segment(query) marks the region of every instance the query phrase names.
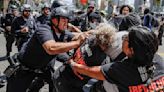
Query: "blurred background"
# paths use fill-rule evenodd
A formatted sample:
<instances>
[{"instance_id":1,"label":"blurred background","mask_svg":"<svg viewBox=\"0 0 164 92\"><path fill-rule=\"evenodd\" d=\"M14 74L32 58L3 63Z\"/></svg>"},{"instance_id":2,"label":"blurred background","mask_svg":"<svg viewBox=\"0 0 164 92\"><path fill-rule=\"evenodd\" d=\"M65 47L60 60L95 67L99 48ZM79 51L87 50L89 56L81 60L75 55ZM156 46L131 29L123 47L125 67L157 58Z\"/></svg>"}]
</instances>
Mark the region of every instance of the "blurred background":
<instances>
[{"instance_id":1,"label":"blurred background","mask_svg":"<svg viewBox=\"0 0 164 92\"><path fill-rule=\"evenodd\" d=\"M67 2L68 5L72 5L72 7L80 9L86 9L86 8L88 4L88 3L93 2L98 10L104 10L109 14L114 13L112 12L117 13L117 10L119 10L120 6L124 4L127 4L131 6L135 11L136 12L140 14L143 14L143 10L146 8L150 8L150 10L153 10L151 11L158 15L159 14L164 14L164 0L62 0L66 2ZM50 4L51 6L51 3L55 0L0 0L0 11L2 15L2 13L4 14L9 10L10 6L11 5L13 4L18 6L18 7L22 5L23 4L29 4L31 5L34 12L36 11L40 11L42 6L45 2Z\"/></svg>"}]
</instances>

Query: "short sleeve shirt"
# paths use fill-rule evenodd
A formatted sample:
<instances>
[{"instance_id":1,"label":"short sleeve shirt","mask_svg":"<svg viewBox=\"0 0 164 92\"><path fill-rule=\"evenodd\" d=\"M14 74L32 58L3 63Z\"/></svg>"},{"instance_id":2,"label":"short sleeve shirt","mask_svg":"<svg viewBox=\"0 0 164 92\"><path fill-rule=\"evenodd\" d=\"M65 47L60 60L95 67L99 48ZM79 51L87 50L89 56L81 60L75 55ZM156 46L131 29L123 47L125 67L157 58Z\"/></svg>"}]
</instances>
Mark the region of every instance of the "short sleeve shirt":
<instances>
[{"instance_id":1,"label":"short sleeve shirt","mask_svg":"<svg viewBox=\"0 0 164 92\"><path fill-rule=\"evenodd\" d=\"M46 41L53 40L57 40L54 37L53 31L51 31L51 27L50 26L45 24L41 24L36 31L32 37L27 43L25 43L21 50L19 54L19 56L21 63L29 67L34 68L42 68L46 66L54 57L54 55L50 55L46 52L42 46ZM64 34L67 36L63 36L69 38L70 40L72 36L74 35L70 35L72 34L68 32L69 34Z\"/></svg>"},{"instance_id":2,"label":"short sleeve shirt","mask_svg":"<svg viewBox=\"0 0 164 92\"><path fill-rule=\"evenodd\" d=\"M103 74L107 81L113 84L116 84L118 88L119 92L129 92L129 91L128 87L133 85L137 85L142 83L142 81L140 77L140 74L139 74L137 66L136 66L130 62L127 62L130 60L126 60L122 62L115 62L107 64L102 66L101 71L102 69Z\"/></svg>"}]
</instances>

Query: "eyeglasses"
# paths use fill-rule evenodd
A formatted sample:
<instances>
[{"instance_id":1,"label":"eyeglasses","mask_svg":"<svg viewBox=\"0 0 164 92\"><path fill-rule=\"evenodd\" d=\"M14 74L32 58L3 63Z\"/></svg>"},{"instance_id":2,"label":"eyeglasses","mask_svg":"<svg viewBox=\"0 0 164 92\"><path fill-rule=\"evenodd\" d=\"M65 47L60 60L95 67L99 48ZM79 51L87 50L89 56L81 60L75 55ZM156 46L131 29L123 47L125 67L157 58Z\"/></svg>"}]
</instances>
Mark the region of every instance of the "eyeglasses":
<instances>
[{"instance_id":1,"label":"eyeglasses","mask_svg":"<svg viewBox=\"0 0 164 92\"><path fill-rule=\"evenodd\" d=\"M24 10L24 12L31 12L31 10Z\"/></svg>"},{"instance_id":2,"label":"eyeglasses","mask_svg":"<svg viewBox=\"0 0 164 92\"><path fill-rule=\"evenodd\" d=\"M123 35L122 38L122 40L129 41L128 35Z\"/></svg>"}]
</instances>

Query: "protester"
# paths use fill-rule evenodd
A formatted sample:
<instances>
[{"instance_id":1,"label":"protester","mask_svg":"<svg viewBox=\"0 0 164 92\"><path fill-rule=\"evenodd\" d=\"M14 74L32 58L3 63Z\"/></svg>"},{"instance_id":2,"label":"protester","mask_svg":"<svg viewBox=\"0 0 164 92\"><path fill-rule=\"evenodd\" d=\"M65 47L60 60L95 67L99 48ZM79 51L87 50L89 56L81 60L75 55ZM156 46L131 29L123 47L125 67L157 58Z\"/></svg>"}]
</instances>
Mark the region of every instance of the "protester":
<instances>
[{"instance_id":1,"label":"protester","mask_svg":"<svg viewBox=\"0 0 164 92\"><path fill-rule=\"evenodd\" d=\"M131 6L127 5L122 5L120 9L120 12L118 12L122 15L128 15L128 14L133 12L133 10Z\"/></svg>"},{"instance_id":2,"label":"protester","mask_svg":"<svg viewBox=\"0 0 164 92\"><path fill-rule=\"evenodd\" d=\"M139 15L135 13L131 13L123 17L122 18L121 22L119 24L119 31L128 31L129 28L133 26L137 26L141 25L141 20Z\"/></svg>"},{"instance_id":3,"label":"protester","mask_svg":"<svg viewBox=\"0 0 164 92\"><path fill-rule=\"evenodd\" d=\"M72 58L77 62L77 63L86 65L91 66L95 66L100 65L104 63L109 62L108 56L105 53L109 46L111 46L112 41L113 42L116 30L113 26L112 26L108 24L102 23L98 26L97 26L95 30L91 32L92 36L91 34L84 43L84 44L79 47L76 51ZM92 78L88 77L79 75L73 72L71 68L68 64L63 64L59 69L55 71L54 76L54 81L56 92L83 92L83 86ZM68 59L62 60L66 62L69 58L68 56Z\"/></svg>"},{"instance_id":4,"label":"protester","mask_svg":"<svg viewBox=\"0 0 164 92\"><path fill-rule=\"evenodd\" d=\"M123 39L124 40L122 48L124 53L126 54L127 58L123 59L122 62L117 62L106 64L107 65L89 67L85 65L75 63L77 62L73 60L71 60L69 61L70 65L74 71L75 72L82 74L101 80L107 80L108 82L113 84L113 89L110 90L116 90L113 92L135 92L134 89L136 87L140 86L143 88L135 90L144 90L145 88L150 91L159 89L164 86L162 85L158 85L157 82L163 80L163 77L159 77L156 81L151 82L150 80L153 79L153 69L154 71L153 59L154 55L158 49L158 40L156 36L153 32L149 32L147 28L141 27L133 27L129 29L129 34L124 36ZM149 88L149 86L145 86L142 84L151 83L156 83L158 86L152 89Z\"/></svg>"}]
</instances>

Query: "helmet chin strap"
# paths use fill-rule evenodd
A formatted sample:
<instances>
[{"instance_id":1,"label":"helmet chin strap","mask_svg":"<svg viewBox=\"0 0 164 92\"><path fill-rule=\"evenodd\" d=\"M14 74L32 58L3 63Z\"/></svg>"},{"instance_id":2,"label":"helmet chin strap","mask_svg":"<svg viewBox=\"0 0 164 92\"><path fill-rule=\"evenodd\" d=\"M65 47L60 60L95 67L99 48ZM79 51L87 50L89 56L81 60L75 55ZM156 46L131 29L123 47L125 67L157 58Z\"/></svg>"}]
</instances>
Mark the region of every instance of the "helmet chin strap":
<instances>
[{"instance_id":1,"label":"helmet chin strap","mask_svg":"<svg viewBox=\"0 0 164 92\"><path fill-rule=\"evenodd\" d=\"M51 23L53 27L54 26L58 31L60 33L63 31L59 29L59 27L60 17L57 18L58 22L56 26L52 21L51 19Z\"/></svg>"}]
</instances>

